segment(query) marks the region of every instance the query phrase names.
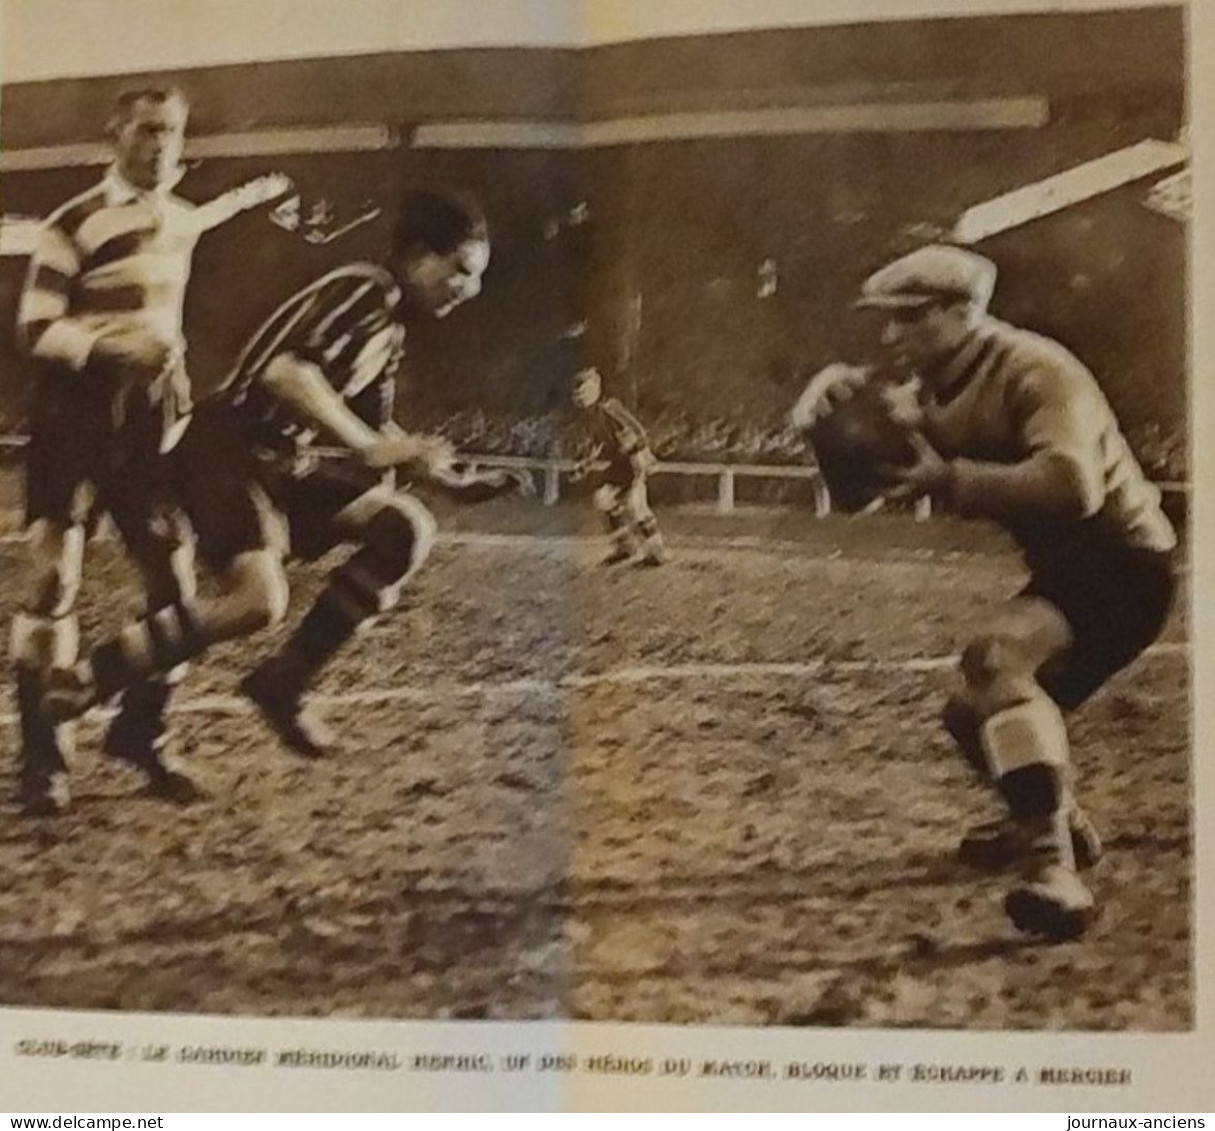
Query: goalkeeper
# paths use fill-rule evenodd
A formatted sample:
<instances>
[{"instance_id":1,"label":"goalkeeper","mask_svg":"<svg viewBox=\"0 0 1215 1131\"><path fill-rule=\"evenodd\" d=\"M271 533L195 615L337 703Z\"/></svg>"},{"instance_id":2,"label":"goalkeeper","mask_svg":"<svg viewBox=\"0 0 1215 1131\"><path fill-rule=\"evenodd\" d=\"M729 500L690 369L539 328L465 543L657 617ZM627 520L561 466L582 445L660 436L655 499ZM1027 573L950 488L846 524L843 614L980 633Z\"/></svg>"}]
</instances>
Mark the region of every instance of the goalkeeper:
<instances>
[{"instance_id":1,"label":"goalkeeper","mask_svg":"<svg viewBox=\"0 0 1215 1131\"><path fill-rule=\"evenodd\" d=\"M1031 580L966 647L961 658L963 692L946 706L945 725L971 763L992 781L1008 807L1011 824L963 842L971 854L1003 845L1021 856L1026 876L1005 898L1005 908L1017 928L1056 940L1081 935L1095 916L1095 899L1078 875L1078 868L1095 860L1101 846L1075 799L1072 764L1063 712L1076 708L1153 643L1166 620L1176 583L1172 554L1177 538L1160 505L1160 491L1144 477L1097 382L1081 362L1056 342L995 320L985 310L995 284L995 266L983 257L953 247L926 247L888 265L865 281L858 305L878 310L883 318L882 342L895 365L921 376L925 393L912 462L887 469L897 491L909 496L929 495L944 510L1000 524L1020 544Z\"/></svg>"}]
</instances>

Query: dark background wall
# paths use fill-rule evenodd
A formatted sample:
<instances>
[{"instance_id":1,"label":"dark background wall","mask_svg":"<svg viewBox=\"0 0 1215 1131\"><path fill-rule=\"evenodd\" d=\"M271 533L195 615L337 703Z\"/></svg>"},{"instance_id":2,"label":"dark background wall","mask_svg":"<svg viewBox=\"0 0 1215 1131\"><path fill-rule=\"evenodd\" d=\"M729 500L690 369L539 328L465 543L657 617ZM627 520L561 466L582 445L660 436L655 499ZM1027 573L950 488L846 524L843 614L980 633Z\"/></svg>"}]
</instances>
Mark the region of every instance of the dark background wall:
<instances>
[{"instance_id":1,"label":"dark background wall","mask_svg":"<svg viewBox=\"0 0 1215 1131\"><path fill-rule=\"evenodd\" d=\"M860 280L886 257L911 245L912 224L950 224L966 206L1148 137L1173 139L1184 122L1185 34L1183 9L1163 8L1080 15L1027 16L771 31L614 45L579 53L547 50L450 51L214 68L177 75L194 98L194 134L298 125L384 123L401 139L399 147L372 153L206 160L188 174L180 191L200 201L271 167L290 172L307 200L326 197L345 215L372 201L390 212L403 182L461 186L483 197L494 229L495 256L481 301L411 335L406 409L427 422L480 412L499 432L485 441L534 448L550 441L545 415L562 401L569 371L584 360L599 363L616 389L673 441L712 421L742 433L773 426L797 390L797 376L833 358L865 356L875 328L846 310ZM1060 338L1090 362L1133 434L1181 433L1185 419L1187 255L1185 228L1142 207L1145 184L1136 184L992 239L981 247L1002 269L995 311ZM423 150L408 145L413 125L458 118L556 120L804 105L970 99L1033 94L1049 99L1049 123L1038 129L961 132L847 133L659 143L590 150ZM384 219L319 248L251 213L210 235L200 245L187 313L195 380L205 386L219 379L244 336L295 286L340 261L378 253L388 228ZM3 145L8 150L97 139L110 98L132 75L4 87ZM95 168L5 174L0 190L5 213L42 214L98 176ZM26 377L12 350L11 322L23 264L9 257L0 262L0 414L10 426L20 420ZM585 200L589 222L553 233L551 224ZM775 262L776 294L757 297L764 260ZM585 318L586 337L572 341L562 333Z\"/></svg>"}]
</instances>

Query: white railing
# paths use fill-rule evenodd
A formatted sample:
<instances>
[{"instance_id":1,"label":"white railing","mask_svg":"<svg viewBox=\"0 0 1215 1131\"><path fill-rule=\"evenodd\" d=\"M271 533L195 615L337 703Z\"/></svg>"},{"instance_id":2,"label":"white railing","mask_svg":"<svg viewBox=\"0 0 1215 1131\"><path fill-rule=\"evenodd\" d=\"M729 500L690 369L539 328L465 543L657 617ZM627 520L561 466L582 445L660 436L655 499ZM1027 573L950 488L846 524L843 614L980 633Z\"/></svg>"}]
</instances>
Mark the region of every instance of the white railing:
<instances>
[{"instance_id":1,"label":"white railing","mask_svg":"<svg viewBox=\"0 0 1215 1131\"><path fill-rule=\"evenodd\" d=\"M675 461L658 463L650 474L654 476L687 476L712 478L716 480L717 509L719 513L731 513L735 510L736 484L739 479L777 479L810 483L816 517L823 517L831 513L831 499L825 480L816 468L797 465L765 465L687 462ZM541 486L540 497L545 505L554 506L560 499L562 476L568 476L579 464L576 460L555 458L547 459L476 453L461 453L459 459L471 467L499 467L530 471L540 476ZM18 450L27 443L25 436L0 436L0 449Z\"/></svg>"},{"instance_id":2,"label":"white railing","mask_svg":"<svg viewBox=\"0 0 1215 1131\"><path fill-rule=\"evenodd\" d=\"M672 461L658 463L651 472L651 476L688 476L712 478L716 480L717 509L719 513L731 513L735 508L735 488L739 478L772 479L808 482L813 495L815 515L822 518L831 512L830 494L822 475L816 468L796 465L765 465L710 463ZM502 467L535 472L541 476L542 485L541 498L545 505L554 505L559 501L562 475L567 475L580 465L577 461L566 459L541 459L500 455L464 454L459 458L472 467ZM607 464L591 465L601 470Z\"/></svg>"},{"instance_id":3,"label":"white railing","mask_svg":"<svg viewBox=\"0 0 1215 1131\"><path fill-rule=\"evenodd\" d=\"M820 518L829 515L832 507L829 490L822 474L817 468L801 465L767 465L672 461L658 463L651 474L714 477L717 481L717 508L720 513L731 513L735 508L735 485L739 478L776 479L809 482L813 493L815 515ZM554 505L560 498L560 475L571 472L578 465L574 460L544 459L498 455L463 454L459 457L471 466L504 467L534 471L542 475L542 499L546 505ZM1156 481L1161 493L1189 495L1192 485L1183 481ZM931 501L925 496L916 501L914 510L917 519L927 519L931 513ZM879 499L861 514L871 513L883 508Z\"/></svg>"},{"instance_id":4,"label":"white railing","mask_svg":"<svg viewBox=\"0 0 1215 1131\"><path fill-rule=\"evenodd\" d=\"M724 514L733 513L736 505L736 484L740 478L809 482L816 517L826 517L832 510L830 492L820 471L814 467L799 465L770 465L672 461L658 463L650 474L654 476L668 475L712 478L716 480L717 512ZM499 467L530 471L540 476L541 486L540 497L545 505L553 506L560 500L562 475L568 476L580 463L570 459L551 459L476 453L461 453L459 459L472 467ZM1188 482L1159 480L1156 485L1165 493L1189 495L1191 488ZM0 436L0 449L20 450L27 442L24 436ZM931 513L929 499L917 500L915 511L917 519L926 519ZM882 508L876 504L861 513L869 513Z\"/></svg>"}]
</instances>

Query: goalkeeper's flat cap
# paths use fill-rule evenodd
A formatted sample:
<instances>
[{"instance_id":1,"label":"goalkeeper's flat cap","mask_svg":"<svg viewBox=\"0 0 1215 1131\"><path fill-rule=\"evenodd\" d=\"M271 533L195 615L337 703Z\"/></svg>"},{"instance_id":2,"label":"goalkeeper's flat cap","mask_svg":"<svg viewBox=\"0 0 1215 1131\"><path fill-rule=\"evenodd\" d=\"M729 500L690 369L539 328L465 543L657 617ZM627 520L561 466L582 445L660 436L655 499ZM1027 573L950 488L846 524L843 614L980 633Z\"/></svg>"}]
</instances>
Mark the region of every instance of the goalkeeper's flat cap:
<instances>
[{"instance_id":1,"label":"goalkeeper's flat cap","mask_svg":"<svg viewBox=\"0 0 1215 1131\"><path fill-rule=\"evenodd\" d=\"M932 303L966 302L985 310L993 292L997 273L995 265L983 256L951 246L933 245L921 248L890 263L873 274L863 283L861 296L854 305L863 308L896 309L913 309Z\"/></svg>"}]
</instances>

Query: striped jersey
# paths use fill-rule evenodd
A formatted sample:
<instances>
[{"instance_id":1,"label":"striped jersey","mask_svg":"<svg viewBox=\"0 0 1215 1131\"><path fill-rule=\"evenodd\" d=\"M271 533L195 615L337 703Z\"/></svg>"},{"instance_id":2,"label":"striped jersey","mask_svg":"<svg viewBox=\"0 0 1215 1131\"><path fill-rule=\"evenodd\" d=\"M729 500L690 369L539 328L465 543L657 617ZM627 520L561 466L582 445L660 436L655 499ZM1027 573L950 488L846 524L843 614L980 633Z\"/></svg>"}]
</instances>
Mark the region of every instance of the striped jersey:
<instances>
[{"instance_id":1,"label":"striped jersey","mask_svg":"<svg viewBox=\"0 0 1215 1131\"><path fill-rule=\"evenodd\" d=\"M600 448L602 456L610 461L629 457L648 448L648 439L642 425L617 398L602 398L588 409L588 424L596 446Z\"/></svg>"},{"instance_id":2,"label":"striped jersey","mask_svg":"<svg viewBox=\"0 0 1215 1131\"><path fill-rule=\"evenodd\" d=\"M316 433L260 379L274 359L287 355L315 366L349 409L367 425L379 431L392 420L396 375L402 355L405 330L399 319L401 290L389 271L369 263L355 263L336 269L293 294L261 326L243 350L222 395L254 427L255 441L276 449L307 444Z\"/></svg>"},{"instance_id":3,"label":"striped jersey","mask_svg":"<svg viewBox=\"0 0 1215 1131\"><path fill-rule=\"evenodd\" d=\"M193 205L166 190L147 192L136 190L112 168L101 182L56 210L39 228L18 313L18 333L28 352L34 357L80 369L86 364L94 342L108 331L134 329L150 331L166 343L184 351L182 323L184 301L193 250L200 232Z\"/></svg>"},{"instance_id":4,"label":"striped jersey","mask_svg":"<svg viewBox=\"0 0 1215 1131\"><path fill-rule=\"evenodd\" d=\"M593 439L594 457L605 459L608 465L605 475L608 482L624 484L649 471L652 463L648 438L642 425L617 398L602 398L584 410L587 425Z\"/></svg>"},{"instance_id":5,"label":"striped jersey","mask_svg":"<svg viewBox=\"0 0 1215 1131\"><path fill-rule=\"evenodd\" d=\"M949 503L964 516L989 518L1003 524L1035 561L1067 556L1085 536L1142 550L1169 551L1177 538L1161 507L1160 490L1147 479L1124 437L1113 412L1095 378L1081 362L1057 342L986 317L936 375L933 397L925 408L924 433L941 454L953 460ZM1060 481L1073 485L1075 510L1084 512L1079 522L1048 518L1068 509L1058 497ZM1048 472L1065 469L1063 477Z\"/></svg>"}]
</instances>

